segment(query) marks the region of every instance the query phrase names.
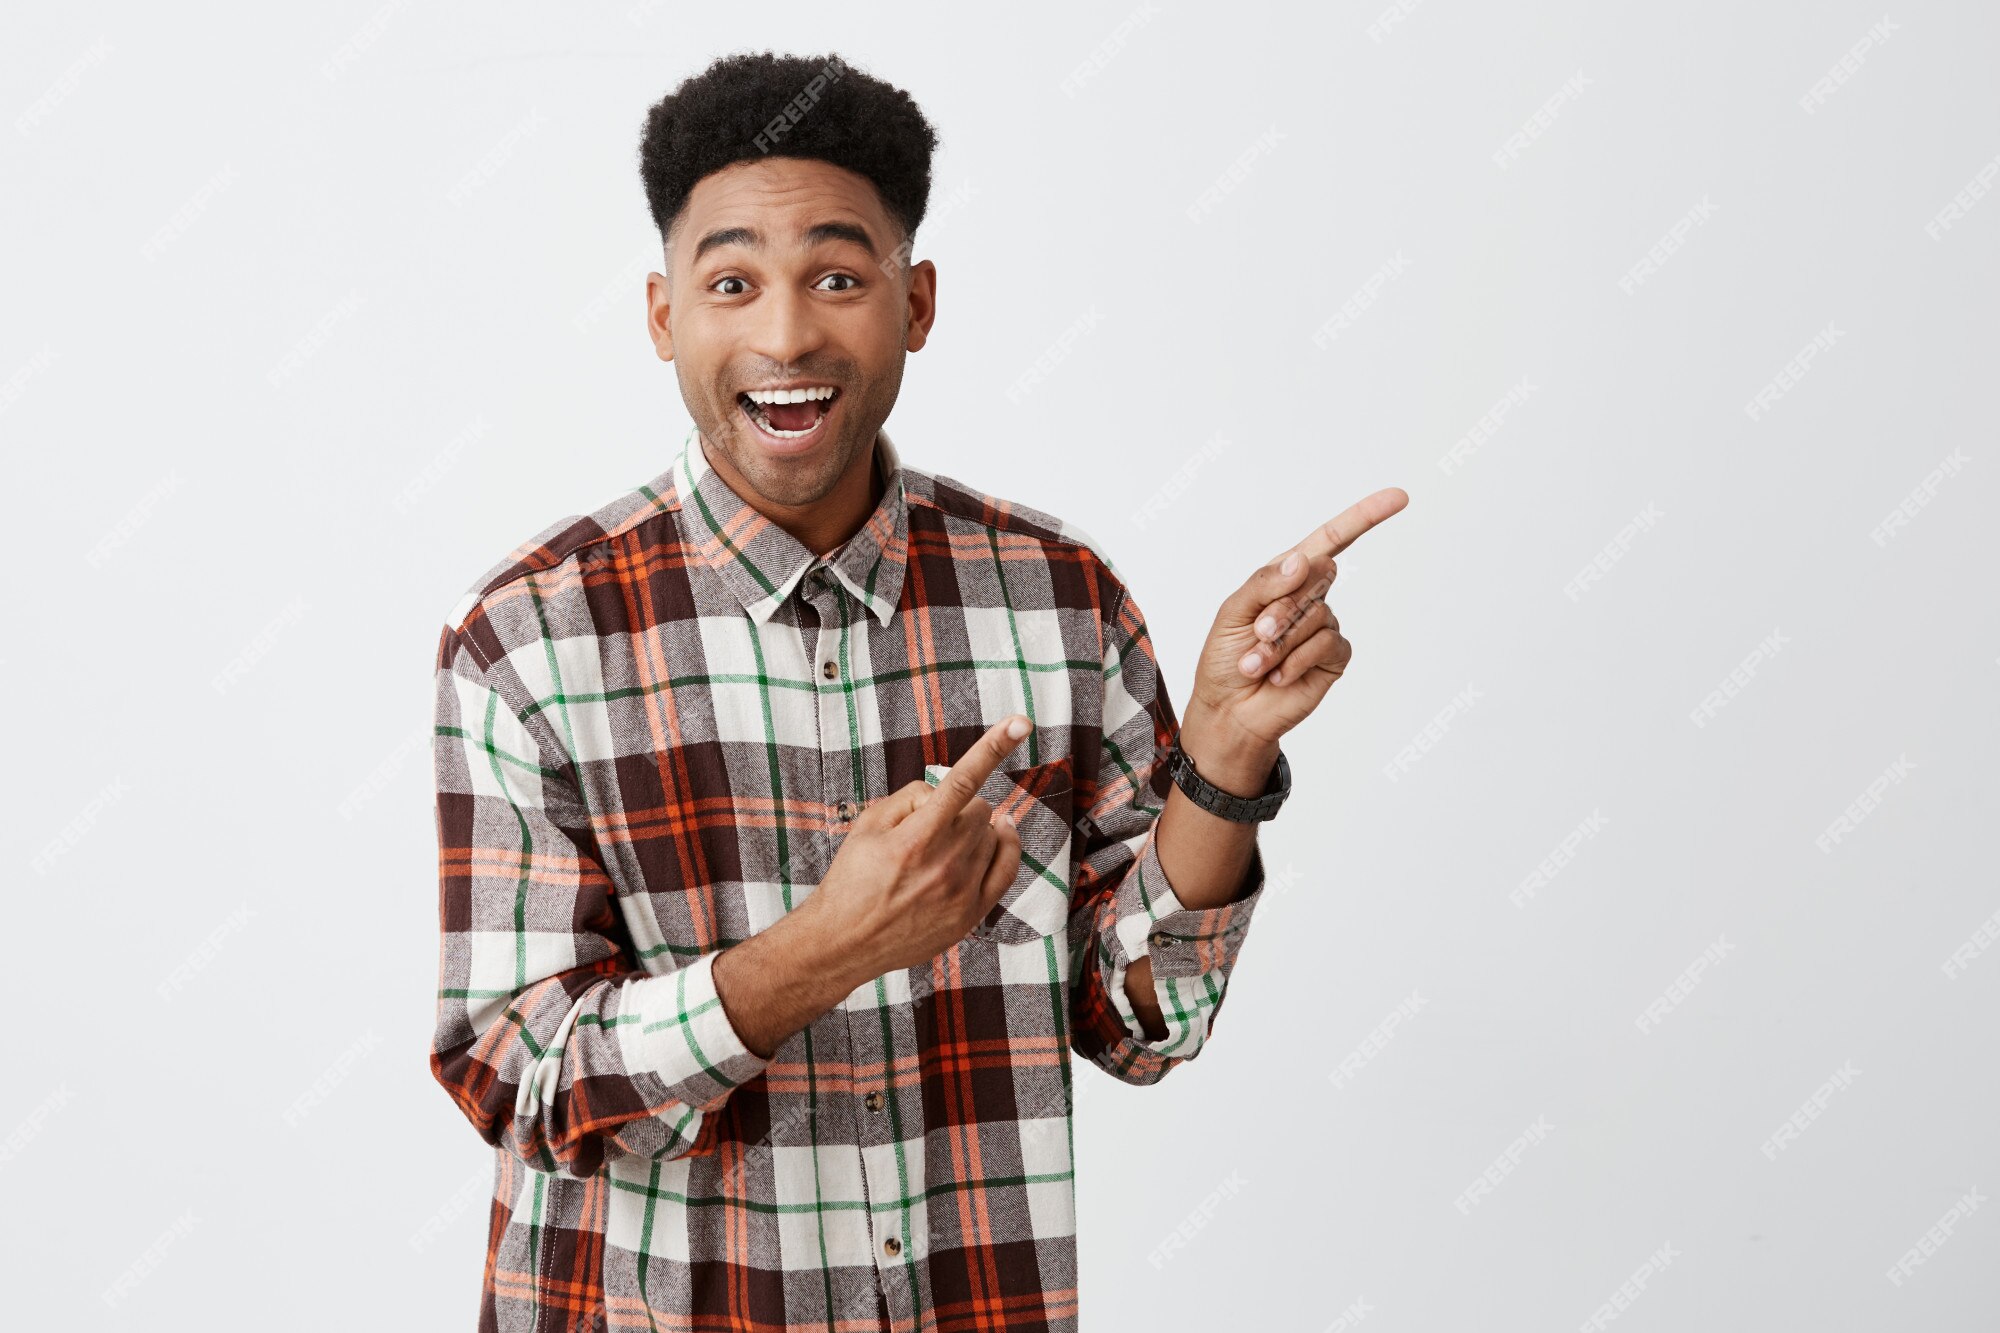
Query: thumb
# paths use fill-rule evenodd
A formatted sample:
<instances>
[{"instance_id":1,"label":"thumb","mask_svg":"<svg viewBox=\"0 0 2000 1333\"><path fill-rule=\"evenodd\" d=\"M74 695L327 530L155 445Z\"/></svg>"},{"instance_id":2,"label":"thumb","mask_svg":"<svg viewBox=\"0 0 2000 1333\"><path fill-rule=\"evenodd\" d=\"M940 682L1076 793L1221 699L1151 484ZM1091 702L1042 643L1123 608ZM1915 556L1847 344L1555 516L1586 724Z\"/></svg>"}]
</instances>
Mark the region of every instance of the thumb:
<instances>
[{"instance_id":1,"label":"thumb","mask_svg":"<svg viewBox=\"0 0 2000 1333\"><path fill-rule=\"evenodd\" d=\"M1224 603L1217 619L1222 628L1249 629L1256 617L1274 601L1300 588L1307 578L1311 563L1303 554L1294 549L1280 554L1257 569ZM1293 563L1289 571L1284 566L1288 560Z\"/></svg>"},{"instance_id":2,"label":"thumb","mask_svg":"<svg viewBox=\"0 0 2000 1333\"><path fill-rule=\"evenodd\" d=\"M996 817L991 825L996 836L991 859L986 867L981 885L982 919L1003 898L1015 879L1020 865L1022 848L1017 826L1005 817Z\"/></svg>"},{"instance_id":3,"label":"thumb","mask_svg":"<svg viewBox=\"0 0 2000 1333\"><path fill-rule=\"evenodd\" d=\"M928 799L934 790L924 780L915 780L877 800L866 804L854 820L854 826L887 829L899 824Z\"/></svg>"}]
</instances>

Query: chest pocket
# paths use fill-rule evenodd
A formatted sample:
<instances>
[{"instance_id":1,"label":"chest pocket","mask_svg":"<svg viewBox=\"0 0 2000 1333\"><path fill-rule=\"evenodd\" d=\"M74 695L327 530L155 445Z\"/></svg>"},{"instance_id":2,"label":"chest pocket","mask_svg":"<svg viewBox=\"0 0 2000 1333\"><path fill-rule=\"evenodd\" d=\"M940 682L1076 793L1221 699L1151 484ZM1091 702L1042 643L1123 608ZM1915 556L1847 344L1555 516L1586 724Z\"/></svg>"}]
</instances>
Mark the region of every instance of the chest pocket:
<instances>
[{"instance_id":1,"label":"chest pocket","mask_svg":"<svg viewBox=\"0 0 2000 1333\"><path fill-rule=\"evenodd\" d=\"M1072 837L1072 779L1067 759L1011 770L997 770L988 776L978 792L996 811L1016 819L1022 854L1016 876L998 903L970 933L967 938L1021 944L1065 928L1070 904L1070 864ZM949 766L927 764L924 779L935 787Z\"/></svg>"}]
</instances>

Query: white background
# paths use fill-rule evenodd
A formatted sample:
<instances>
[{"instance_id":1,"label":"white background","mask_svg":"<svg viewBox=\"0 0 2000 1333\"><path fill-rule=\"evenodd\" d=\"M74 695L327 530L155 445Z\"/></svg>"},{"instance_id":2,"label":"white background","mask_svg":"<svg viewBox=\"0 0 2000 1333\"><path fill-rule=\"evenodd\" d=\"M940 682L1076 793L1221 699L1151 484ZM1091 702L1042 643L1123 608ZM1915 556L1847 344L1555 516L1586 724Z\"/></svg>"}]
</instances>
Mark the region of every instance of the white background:
<instances>
[{"instance_id":1,"label":"white background","mask_svg":"<svg viewBox=\"0 0 2000 1333\"><path fill-rule=\"evenodd\" d=\"M663 470L688 429L672 374L642 334L643 273L660 264L635 165L644 109L724 51L830 52L912 91L944 139L918 253L938 263L940 315L889 426L908 462L1066 517L1102 541L1145 606L1177 704L1216 606L1254 567L1369 490L1401 484L1411 506L1350 550L1332 601L1358 656L1317 714L1288 738L1296 795L1263 836L1275 875L1205 1054L1149 1090L1097 1079L1078 1107L1085 1327L1325 1330L1361 1302L1363 1329L1578 1328L1664 1245L1673 1256L1611 1324L1623 1329L1990 1329L2000 1317L2000 1207L1980 1204L1898 1285L1887 1274L1968 1191L2000 1192L1993 838L2000 614L1994 593L1996 197L1936 221L2000 154L1994 11L1963 3L1416 4L1402 17L1364 5L879 7L667 5L109 6L11 13L0 33L0 417L11 572L0 684L11 707L3 997L15 1036L0 1118L8 1324L26 1328L469 1328L481 1273L488 1152L427 1072L438 932L428 736L436 632L463 589L520 541ZM1519 886L1593 815L1602 821L1530 899ZM1636 1021L1711 949L1719 957L1647 1032ZM1080 320L1089 326L1028 393L1006 389ZM1817 338L1825 349L1754 418L1745 407ZM1442 461L1510 391L1521 401L1451 469ZM1700 214L1653 273L1619 286L1681 219ZM1499 1186L1465 1212L1453 1202L1497 1161Z\"/></svg>"}]
</instances>

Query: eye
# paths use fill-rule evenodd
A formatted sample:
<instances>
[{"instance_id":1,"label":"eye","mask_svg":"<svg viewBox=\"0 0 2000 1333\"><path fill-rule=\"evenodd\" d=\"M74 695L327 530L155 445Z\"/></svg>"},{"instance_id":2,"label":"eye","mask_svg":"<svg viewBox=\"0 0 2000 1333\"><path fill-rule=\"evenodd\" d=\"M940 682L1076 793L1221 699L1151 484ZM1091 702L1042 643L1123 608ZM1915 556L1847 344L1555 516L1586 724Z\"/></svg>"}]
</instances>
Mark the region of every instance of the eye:
<instances>
[{"instance_id":1,"label":"eye","mask_svg":"<svg viewBox=\"0 0 2000 1333\"><path fill-rule=\"evenodd\" d=\"M743 285L743 290L747 290L747 285L742 277L733 275L722 278L711 284L712 289L721 287L724 283L735 283ZM744 294L740 291L723 291L722 295L736 295Z\"/></svg>"},{"instance_id":2,"label":"eye","mask_svg":"<svg viewBox=\"0 0 2000 1333\"><path fill-rule=\"evenodd\" d=\"M846 282L849 286L835 289L839 291L851 290L854 285L858 285L858 280L849 274L837 272L828 275L821 280L822 284L829 281L838 280Z\"/></svg>"}]
</instances>

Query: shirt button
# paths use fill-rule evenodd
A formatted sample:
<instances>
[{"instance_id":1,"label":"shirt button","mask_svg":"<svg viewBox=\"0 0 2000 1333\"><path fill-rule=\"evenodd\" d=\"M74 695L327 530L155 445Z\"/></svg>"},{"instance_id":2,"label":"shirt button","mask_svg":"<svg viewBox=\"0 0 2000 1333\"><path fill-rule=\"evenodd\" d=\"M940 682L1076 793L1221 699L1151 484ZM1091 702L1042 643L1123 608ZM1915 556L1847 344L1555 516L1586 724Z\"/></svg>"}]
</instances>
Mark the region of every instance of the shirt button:
<instances>
[{"instance_id":1,"label":"shirt button","mask_svg":"<svg viewBox=\"0 0 2000 1333\"><path fill-rule=\"evenodd\" d=\"M899 1254L901 1249L900 1241L896 1237L891 1237L884 1241L884 1249L887 1254L893 1257Z\"/></svg>"},{"instance_id":2,"label":"shirt button","mask_svg":"<svg viewBox=\"0 0 2000 1333\"><path fill-rule=\"evenodd\" d=\"M840 801L836 808L837 817L842 821L849 821L853 819L857 811L856 803L849 800Z\"/></svg>"},{"instance_id":3,"label":"shirt button","mask_svg":"<svg viewBox=\"0 0 2000 1333\"><path fill-rule=\"evenodd\" d=\"M838 664L833 660L829 659L823 663L821 669L823 677L829 680L836 678L838 671Z\"/></svg>"},{"instance_id":4,"label":"shirt button","mask_svg":"<svg viewBox=\"0 0 2000 1333\"><path fill-rule=\"evenodd\" d=\"M867 1109L873 1112L880 1111L883 1103L881 1092L872 1090L866 1094L864 1101Z\"/></svg>"}]
</instances>

